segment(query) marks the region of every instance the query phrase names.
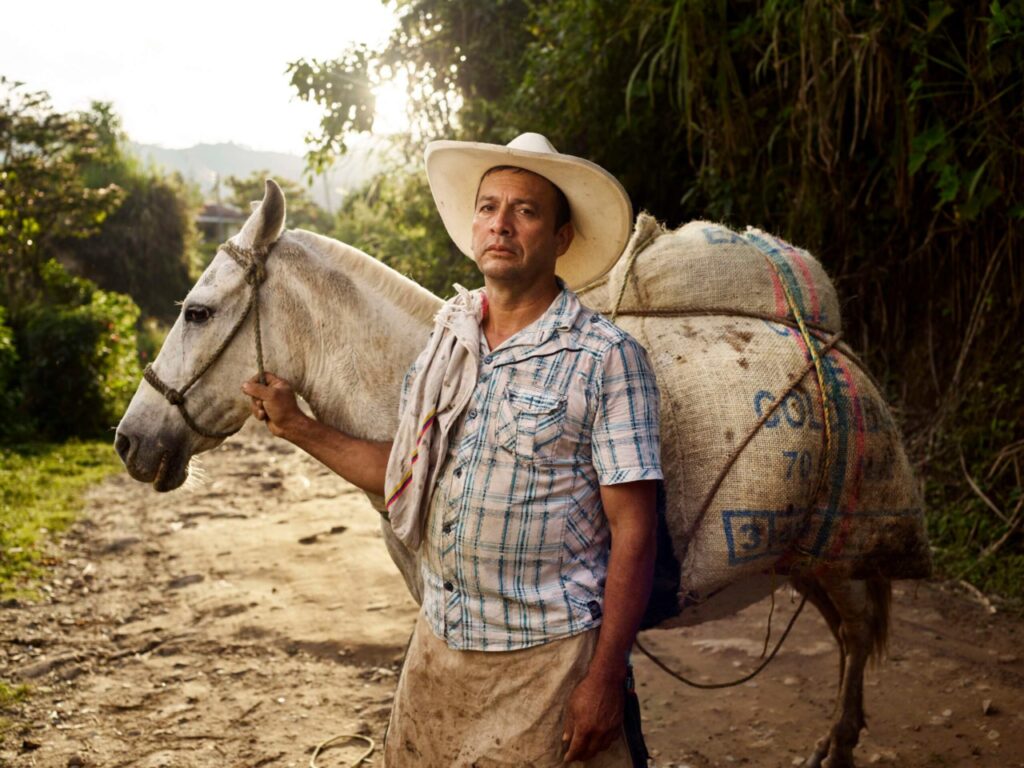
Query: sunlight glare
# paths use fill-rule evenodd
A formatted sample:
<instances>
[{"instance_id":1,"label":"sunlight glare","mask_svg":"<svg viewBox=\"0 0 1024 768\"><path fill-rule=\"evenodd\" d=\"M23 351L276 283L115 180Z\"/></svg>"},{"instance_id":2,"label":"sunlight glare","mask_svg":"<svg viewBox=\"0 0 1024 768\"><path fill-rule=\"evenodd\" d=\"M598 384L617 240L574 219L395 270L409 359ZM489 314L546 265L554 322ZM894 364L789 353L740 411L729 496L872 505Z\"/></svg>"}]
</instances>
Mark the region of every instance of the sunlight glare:
<instances>
[{"instance_id":1,"label":"sunlight glare","mask_svg":"<svg viewBox=\"0 0 1024 768\"><path fill-rule=\"evenodd\" d=\"M374 93L376 100L373 133L377 135L388 135L410 131L409 104L407 92L407 79L404 72L400 72L393 79L384 81L374 88Z\"/></svg>"}]
</instances>

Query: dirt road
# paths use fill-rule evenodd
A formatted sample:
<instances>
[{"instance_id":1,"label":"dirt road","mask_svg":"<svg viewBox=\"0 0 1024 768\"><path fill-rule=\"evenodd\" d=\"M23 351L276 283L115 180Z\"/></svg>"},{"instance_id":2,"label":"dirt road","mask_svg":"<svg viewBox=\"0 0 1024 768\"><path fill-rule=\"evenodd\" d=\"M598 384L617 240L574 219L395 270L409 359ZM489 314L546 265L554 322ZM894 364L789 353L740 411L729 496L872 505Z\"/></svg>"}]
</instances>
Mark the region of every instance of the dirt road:
<instances>
[{"instance_id":1,"label":"dirt road","mask_svg":"<svg viewBox=\"0 0 1024 768\"><path fill-rule=\"evenodd\" d=\"M346 732L380 740L415 608L382 545L377 517L363 496L307 457L267 436L255 425L203 459L205 479L173 494L159 495L121 474L91 492L84 518L61 545L45 602L0 608L0 679L30 683L32 698L6 712L0 766L139 766L145 768L307 766L316 743ZM991 615L978 602L940 585L897 584L890 658L867 676L868 727L857 750L858 765L1024 767L1024 624L999 614ZM656 766L798 766L827 727L836 675L837 650L822 620L808 608L775 662L756 681L711 693L684 688L638 657L637 673L648 741ZM646 632L646 643L680 671L707 681L739 677L760 655L769 604L761 603L733 618L694 629ZM353 740L318 757L319 767L347 766L367 748L363 740ZM775 624L777 633L796 605L780 591ZM379 765L379 748L365 764Z\"/></svg>"}]
</instances>

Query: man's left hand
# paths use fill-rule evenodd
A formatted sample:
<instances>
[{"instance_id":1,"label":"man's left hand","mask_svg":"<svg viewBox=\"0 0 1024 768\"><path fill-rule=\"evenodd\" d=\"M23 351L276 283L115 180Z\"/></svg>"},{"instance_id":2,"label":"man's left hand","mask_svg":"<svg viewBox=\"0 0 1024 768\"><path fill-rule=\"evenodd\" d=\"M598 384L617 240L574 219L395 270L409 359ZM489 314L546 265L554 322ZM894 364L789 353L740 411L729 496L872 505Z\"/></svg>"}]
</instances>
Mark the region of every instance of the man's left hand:
<instances>
[{"instance_id":1,"label":"man's left hand","mask_svg":"<svg viewBox=\"0 0 1024 768\"><path fill-rule=\"evenodd\" d=\"M563 735L563 743L568 745L563 762L583 761L588 760L609 747L621 735L624 709L625 668L620 675L606 676L590 673L579 683L571 695L568 704Z\"/></svg>"}]
</instances>

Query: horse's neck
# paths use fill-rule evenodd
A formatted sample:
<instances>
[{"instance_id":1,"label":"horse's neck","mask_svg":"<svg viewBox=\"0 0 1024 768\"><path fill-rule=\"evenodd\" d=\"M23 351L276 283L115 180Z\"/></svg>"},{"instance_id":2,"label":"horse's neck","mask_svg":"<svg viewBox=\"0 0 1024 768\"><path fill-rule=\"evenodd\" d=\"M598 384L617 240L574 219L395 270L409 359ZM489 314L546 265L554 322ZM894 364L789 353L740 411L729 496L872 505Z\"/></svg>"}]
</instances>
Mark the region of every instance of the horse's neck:
<instances>
[{"instance_id":1,"label":"horse's neck","mask_svg":"<svg viewBox=\"0 0 1024 768\"><path fill-rule=\"evenodd\" d=\"M398 400L403 376L427 341L432 316L442 304L436 297L379 262L342 243L301 231L289 234L306 249L308 267L296 270L300 294L294 297L305 306L296 308L308 318L309 331L289 340L289 346L301 350L300 379L296 384L297 391L305 398L319 420L356 437L378 440L392 439L397 425Z\"/></svg>"}]
</instances>

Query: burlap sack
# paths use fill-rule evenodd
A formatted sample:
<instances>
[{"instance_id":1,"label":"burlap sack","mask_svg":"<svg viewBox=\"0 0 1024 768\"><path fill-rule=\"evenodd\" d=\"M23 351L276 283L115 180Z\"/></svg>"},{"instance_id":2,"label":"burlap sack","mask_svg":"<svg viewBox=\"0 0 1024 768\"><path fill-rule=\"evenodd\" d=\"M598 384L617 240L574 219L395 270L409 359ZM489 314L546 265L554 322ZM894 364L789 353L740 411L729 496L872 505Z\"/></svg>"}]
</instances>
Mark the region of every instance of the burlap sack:
<instances>
[{"instance_id":1,"label":"burlap sack","mask_svg":"<svg viewBox=\"0 0 1024 768\"><path fill-rule=\"evenodd\" d=\"M741 234L708 222L692 222L673 232L666 232L650 217L641 213L631 244L604 284L581 292L584 302L611 316L649 350L662 396L662 452L666 497L666 523L680 567L679 607L701 602L741 579L771 572L780 576L801 571L852 577L919 578L928 574L930 566L921 499L896 426L876 386L847 348L832 337L841 330L837 293L818 262L806 252L754 229ZM803 316L821 360L820 377L799 328L791 302ZM822 384L828 406L823 409Z\"/></svg>"}]
</instances>

